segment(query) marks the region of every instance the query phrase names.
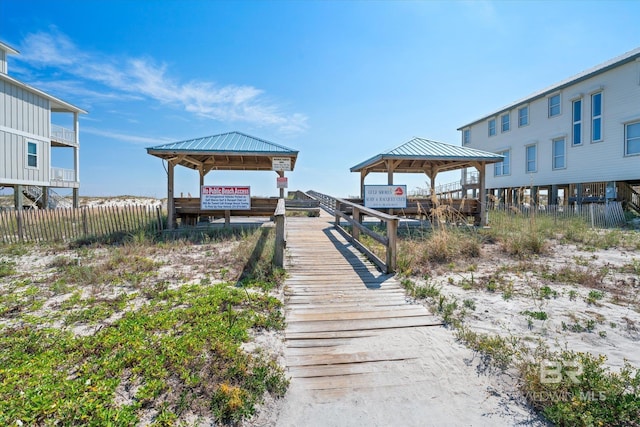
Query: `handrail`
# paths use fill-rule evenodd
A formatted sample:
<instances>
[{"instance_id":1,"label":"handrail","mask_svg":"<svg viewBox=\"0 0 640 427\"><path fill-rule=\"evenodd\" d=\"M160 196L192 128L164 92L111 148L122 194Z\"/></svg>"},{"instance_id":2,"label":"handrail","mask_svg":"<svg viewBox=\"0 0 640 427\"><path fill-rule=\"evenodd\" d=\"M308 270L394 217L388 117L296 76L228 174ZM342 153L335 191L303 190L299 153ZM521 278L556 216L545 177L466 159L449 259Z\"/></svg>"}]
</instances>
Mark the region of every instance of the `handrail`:
<instances>
[{"instance_id":1,"label":"handrail","mask_svg":"<svg viewBox=\"0 0 640 427\"><path fill-rule=\"evenodd\" d=\"M336 198L320 193L313 191L308 191L308 194L318 199L323 207L333 212L335 219L334 227L340 231L346 237L361 251L385 273L391 273L395 271L397 266L397 232L399 220L397 216L384 213L347 200ZM360 233L365 234L382 244L386 247L386 261L383 261L367 248L360 241ZM385 222L387 231L387 237L383 236L371 230L363 225L362 220L365 215L377 218ZM341 226L341 219L346 220L351 226L351 233ZM343 212L344 207L350 207L352 211L352 215L350 216Z\"/></svg>"},{"instance_id":2,"label":"handrail","mask_svg":"<svg viewBox=\"0 0 640 427\"><path fill-rule=\"evenodd\" d=\"M274 255L273 261L275 266L280 268L284 268L284 252L286 245L286 213L285 200L281 197L278 201L274 214L274 221L276 225L276 231Z\"/></svg>"},{"instance_id":3,"label":"handrail","mask_svg":"<svg viewBox=\"0 0 640 427\"><path fill-rule=\"evenodd\" d=\"M65 143L71 145L77 145L76 138L76 133L74 130L70 129L57 125L51 124L50 132L50 136L52 140L59 142Z\"/></svg>"}]
</instances>

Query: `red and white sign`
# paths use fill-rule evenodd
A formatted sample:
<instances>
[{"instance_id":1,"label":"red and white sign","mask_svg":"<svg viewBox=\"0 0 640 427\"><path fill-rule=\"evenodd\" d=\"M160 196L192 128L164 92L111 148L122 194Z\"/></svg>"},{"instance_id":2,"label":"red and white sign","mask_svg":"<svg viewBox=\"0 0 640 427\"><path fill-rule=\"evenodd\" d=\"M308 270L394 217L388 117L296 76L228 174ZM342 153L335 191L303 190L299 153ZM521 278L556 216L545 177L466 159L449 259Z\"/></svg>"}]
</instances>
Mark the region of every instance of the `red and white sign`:
<instances>
[{"instance_id":1,"label":"red and white sign","mask_svg":"<svg viewBox=\"0 0 640 427\"><path fill-rule=\"evenodd\" d=\"M406 185L365 185L364 198L364 206L371 208L406 208L407 202Z\"/></svg>"},{"instance_id":2,"label":"red and white sign","mask_svg":"<svg viewBox=\"0 0 640 427\"><path fill-rule=\"evenodd\" d=\"M202 186L201 191L201 210L251 210L250 186Z\"/></svg>"},{"instance_id":3,"label":"red and white sign","mask_svg":"<svg viewBox=\"0 0 640 427\"><path fill-rule=\"evenodd\" d=\"M278 177L277 180L277 187L278 189L282 188L284 189L288 188L288 178L286 177Z\"/></svg>"}]
</instances>

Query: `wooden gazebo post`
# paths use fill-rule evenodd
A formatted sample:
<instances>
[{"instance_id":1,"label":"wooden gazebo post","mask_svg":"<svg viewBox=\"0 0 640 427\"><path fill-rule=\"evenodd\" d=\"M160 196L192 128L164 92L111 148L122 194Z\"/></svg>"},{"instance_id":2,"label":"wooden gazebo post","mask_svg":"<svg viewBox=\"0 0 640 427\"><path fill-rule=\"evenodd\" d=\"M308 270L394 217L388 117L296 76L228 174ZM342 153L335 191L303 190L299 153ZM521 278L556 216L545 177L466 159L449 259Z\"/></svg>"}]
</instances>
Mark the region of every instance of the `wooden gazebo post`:
<instances>
[{"instance_id":1,"label":"wooden gazebo post","mask_svg":"<svg viewBox=\"0 0 640 427\"><path fill-rule=\"evenodd\" d=\"M487 197L485 185L486 175L485 171L487 163L485 162L478 162L473 165L478 171L478 175L479 191L478 199L480 204L480 224L483 226L488 226L487 203Z\"/></svg>"},{"instance_id":2,"label":"wooden gazebo post","mask_svg":"<svg viewBox=\"0 0 640 427\"><path fill-rule=\"evenodd\" d=\"M365 179L368 174L369 174L369 170L367 169L362 169L360 172L360 198L364 199L365 183Z\"/></svg>"},{"instance_id":3,"label":"wooden gazebo post","mask_svg":"<svg viewBox=\"0 0 640 427\"><path fill-rule=\"evenodd\" d=\"M175 223L175 212L174 189L174 173L175 163L170 160L166 163L168 164L167 195L167 228L170 230L174 229Z\"/></svg>"}]
</instances>

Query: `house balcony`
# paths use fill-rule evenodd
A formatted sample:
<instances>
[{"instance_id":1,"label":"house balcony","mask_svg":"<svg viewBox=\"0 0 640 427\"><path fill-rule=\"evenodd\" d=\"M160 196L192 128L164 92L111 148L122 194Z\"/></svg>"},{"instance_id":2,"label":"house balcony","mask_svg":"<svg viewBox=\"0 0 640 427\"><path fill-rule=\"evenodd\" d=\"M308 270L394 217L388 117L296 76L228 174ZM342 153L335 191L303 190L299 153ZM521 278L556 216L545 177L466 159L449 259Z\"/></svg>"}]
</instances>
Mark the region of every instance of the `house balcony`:
<instances>
[{"instance_id":1,"label":"house balcony","mask_svg":"<svg viewBox=\"0 0 640 427\"><path fill-rule=\"evenodd\" d=\"M478 185L479 183L479 173L476 171L466 170L464 174L463 173L463 178L461 182L462 186L469 186Z\"/></svg>"},{"instance_id":2,"label":"house balcony","mask_svg":"<svg viewBox=\"0 0 640 427\"><path fill-rule=\"evenodd\" d=\"M50 183L52 187L71 188L78 188L80 183L76 181L76 172L74 169L54 168L50 168Z\"/></svg>"},{"instance_id":3,"label":"house balcony","mask_svg":"<svg viewBox=\"0 0 640 427\"><path fill-rule=\"evenodd\" d=\"M66 146L77 147L76 132L72 129L68 129L57 125L51 124L51 130L50 135L52 146Z\"/></svg>"}]
</instances>

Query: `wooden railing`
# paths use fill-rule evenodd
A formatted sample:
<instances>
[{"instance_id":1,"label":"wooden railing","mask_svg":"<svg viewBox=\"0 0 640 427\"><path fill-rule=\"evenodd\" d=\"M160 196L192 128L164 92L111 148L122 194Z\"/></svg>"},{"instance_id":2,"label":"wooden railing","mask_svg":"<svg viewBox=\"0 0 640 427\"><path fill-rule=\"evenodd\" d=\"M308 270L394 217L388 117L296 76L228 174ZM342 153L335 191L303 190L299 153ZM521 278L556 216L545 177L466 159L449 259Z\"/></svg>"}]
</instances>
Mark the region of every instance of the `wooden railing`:
<instances>
[{"instance_id":1,"label":"wooden railing","mask_svg":"<svg viewBox=\"0 0 640 427\"><path fill-rule=\"evenodd\" d=\"M309 191L308 194L320 201L321 205L328 210L333 212L335 216L335 227L375 264L385 273L391 273L395 271L397 266L397 232L399 220L397 216L387 214L344 199L336 198L320 193L313 191ZM386 261L382 260L369 249L361 243L360 238L361 233L366 235L385 246L386 250ZM362 219L366 216L373 217L384 221L386 225L386 236L379 234L363 225ZM341 219L345 219L351 227L351 234L341 224ZM351 217L345 212L351 210Z\"/></svg>"}]
</instances>

